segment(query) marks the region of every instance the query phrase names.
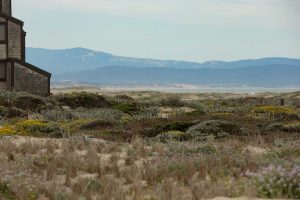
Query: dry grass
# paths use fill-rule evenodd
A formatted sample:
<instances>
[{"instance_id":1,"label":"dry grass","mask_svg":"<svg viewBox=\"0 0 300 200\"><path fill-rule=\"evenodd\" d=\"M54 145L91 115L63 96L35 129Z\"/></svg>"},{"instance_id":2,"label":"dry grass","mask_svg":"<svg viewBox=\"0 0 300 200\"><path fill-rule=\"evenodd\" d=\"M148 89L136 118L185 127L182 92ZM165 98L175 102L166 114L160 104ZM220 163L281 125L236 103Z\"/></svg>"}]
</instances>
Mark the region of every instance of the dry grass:
<instances>
[{"instance_id":1,"label":"dry grass","mask_svg":"<svg viewBox=\"0 0 300 200\"><path fill-rule=\"evenodd\" d=\"M172 142L166 144L148 141L137 138L130 143L111 142L95 139L87 143L82 142L71 139L39 139L27 137L5 138L0 139L0 183L8 185L10 192L0 192L1 199L11 195L13 199L36 199L40 198L47 199L77 199L81 197L86 199L197 199L212 198L218 196L226 196L230 197L243 196L256 197L255 187L245 175L246 171L255 171L270 162L276 161L277 158L271 157L272 153L280 152L281 148L274 145L278 138L252 136L246 139L231 138L203 143L183 142ZM280 138L285 140L285 147L296 148L300 147L300 140L299 135Z\"/></svg>"}]
</instances>

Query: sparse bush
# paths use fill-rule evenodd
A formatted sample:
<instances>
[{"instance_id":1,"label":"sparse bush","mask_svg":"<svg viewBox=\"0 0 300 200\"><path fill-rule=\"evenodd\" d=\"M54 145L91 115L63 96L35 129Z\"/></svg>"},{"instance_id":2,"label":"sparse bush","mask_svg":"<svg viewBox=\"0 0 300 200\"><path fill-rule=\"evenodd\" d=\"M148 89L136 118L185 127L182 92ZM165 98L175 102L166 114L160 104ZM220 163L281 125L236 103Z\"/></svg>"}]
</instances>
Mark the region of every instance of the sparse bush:
<instances>
[{"instance_id":1,"label":"sparse bush","mask_svg":"<svg viewBox=\"0 0 300 200\"><path fill-rule=\"evenodd\" d=\"M209 120L211 121L206 121L198 124L192 127L187 130L187 133L190 134L193 139L204 139L209 136L213 136L216 138L220 138L225 137L232 134L236 134L240 133L240 129L234 124L226 121L216 120Z\"/></svg>"},{"instance_id":2,"label":"sparse bush","mask_svg":"<svg viewBox=\"0 0 300 200\"><path fill-rule=\"evenodd\" d=\"M275 198L287 198L300 199L300 167L297 163L293 165L276 165L278 166L270 165L267 167L262 169L256 173L247 173L248 176L254 179L254 181L257 187L257 192L260 197Z\"/></svg>"}]
</instances>

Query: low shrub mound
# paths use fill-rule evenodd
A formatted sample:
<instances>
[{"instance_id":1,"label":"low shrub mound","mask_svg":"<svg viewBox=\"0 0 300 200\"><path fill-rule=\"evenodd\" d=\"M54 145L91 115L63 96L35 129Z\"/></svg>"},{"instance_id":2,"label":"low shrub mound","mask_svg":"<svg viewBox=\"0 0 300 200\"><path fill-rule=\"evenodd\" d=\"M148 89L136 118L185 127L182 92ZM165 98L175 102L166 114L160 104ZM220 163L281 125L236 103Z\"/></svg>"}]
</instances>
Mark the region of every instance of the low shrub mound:
<instances>
[{"instance_id":1,"label":"low shrub mound","mask_svg":"<svg viewBox=\"0 0 300 200\"><path fill-rule=\"evenodd\" d=\"M62 130L58 124L53 123L49 123L41 121L35 120L27 120L25 121L19 122L15 124L15 129L18 134L25 135L41 136L50 137L57 137L55 138L63 137L64 133L64 131Z\"/></svg>"},{"instance_id":2,"label":"low shrub mound","mask_svg":"<svg viewBox=\"0 0 300 200\"><path fill-rule=\"evenodd\" d=\"M107 107L110 105L109 104L104 97L98 94L93 93L81 92L72 92L74 93L63 94L52 97L54 98L53 101L58 103L61 106L67 106L74 109L77 108L81 107L84 108L98 108Z\"/></svg>"},{"instance_id":3,"label":"low shrub mound","mask_svg":"<svg viewBox=\"0 0 300 200\"><path fill-rule=\"evenodd\" d=\"M192 138L197 140L198 139L204 139L210 136L212 136L217 139L220 138L221 138L234 134L238 134L241 132L239 127L234 124L230 122L218 120L210 120L198 124L188 129L187 132L191 137Z\"/></svg>"}]
</instances>

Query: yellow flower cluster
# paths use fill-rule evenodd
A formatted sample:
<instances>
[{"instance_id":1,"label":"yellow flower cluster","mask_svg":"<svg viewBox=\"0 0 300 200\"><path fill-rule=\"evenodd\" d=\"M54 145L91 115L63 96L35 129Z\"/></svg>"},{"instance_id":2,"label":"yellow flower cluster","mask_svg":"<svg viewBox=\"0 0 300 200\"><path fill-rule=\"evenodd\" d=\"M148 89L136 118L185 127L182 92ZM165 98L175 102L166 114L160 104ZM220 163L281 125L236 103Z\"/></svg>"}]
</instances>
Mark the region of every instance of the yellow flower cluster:
<instances>
[{"instance_id":1,"label":"yellow flower cluster","mask_svg":"<svg viewBox=\"0 0 300 200\"><path fill-rule=\"evenodd\" d=\"M5 127L1 127L0 130L0 135L15 135L16 133L16 132L13 127L9 126L3 126Z\"/></svg>"},{"instance_id":2,"label":"yellow flower cluster","mask_svg":"<svg viewBox=\"0 0 300 200\"><path fill-rule=\"evenodd\" d=\"M296 111L291 108L283 106L260 106L262 107L258 107L253 110L254 113L262 113L279 114L296 114Z\"/></svg>"},{"instance_id":3,"label":"yellow flower cluster","mask_svg":"<svg viewBox=\"0 0 300 200\"><path fill-rule=\"evenodd\" d=\"M40 121L36 120L24 120L26 121L19 122L15 124L15 130L19 133L23 135L26 135L35 131L35 130L39 130L47 127L47 123L45 122Z\"/></svg>"}]
</instances>

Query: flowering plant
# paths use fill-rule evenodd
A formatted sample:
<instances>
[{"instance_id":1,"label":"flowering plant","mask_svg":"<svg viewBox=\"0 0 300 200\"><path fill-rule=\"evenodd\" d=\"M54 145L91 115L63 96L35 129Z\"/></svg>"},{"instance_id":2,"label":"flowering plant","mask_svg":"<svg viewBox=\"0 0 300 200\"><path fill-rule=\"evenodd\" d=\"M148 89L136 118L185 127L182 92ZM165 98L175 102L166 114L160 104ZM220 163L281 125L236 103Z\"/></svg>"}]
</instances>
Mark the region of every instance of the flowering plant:
<instances>
[{"instance_id":1,"label":"flowering plant","mask_svg":"<svg viewBox=\"0 0 300 200\"><path fill-rule=\"evenodd\" d=\"M297 199L300 198L300 165L294 164L296 165L280 165L276 166L274 165L270 165L264 168L257 173L247 172L247 175L253 179L257 187L257 191L259 196L263 197L274 198L284 197Z\"/></svg>"}]
</instances>

